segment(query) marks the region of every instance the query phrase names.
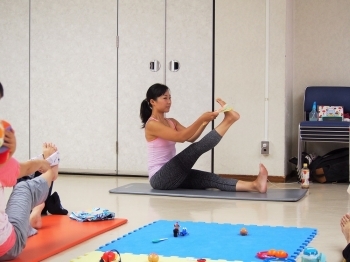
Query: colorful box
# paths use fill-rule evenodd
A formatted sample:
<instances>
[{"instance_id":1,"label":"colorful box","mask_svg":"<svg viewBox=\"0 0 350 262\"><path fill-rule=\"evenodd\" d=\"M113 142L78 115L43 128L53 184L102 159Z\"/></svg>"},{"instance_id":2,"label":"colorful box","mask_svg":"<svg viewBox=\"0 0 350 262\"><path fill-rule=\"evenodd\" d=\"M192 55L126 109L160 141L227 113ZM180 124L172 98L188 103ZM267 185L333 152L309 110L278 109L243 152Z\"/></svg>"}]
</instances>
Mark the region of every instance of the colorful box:
<instances>
[{"instance_id":1,"label":"colorful box","mask_svg":"<svg viewBox=\"0 0 350 262\"><path fill-rule=\"evenodd\" d=\"M327 106L319 105L318 108L318 121L343 121L343 114L344 116L343 107L341 106Z\"/></svg>"}]
</instances>

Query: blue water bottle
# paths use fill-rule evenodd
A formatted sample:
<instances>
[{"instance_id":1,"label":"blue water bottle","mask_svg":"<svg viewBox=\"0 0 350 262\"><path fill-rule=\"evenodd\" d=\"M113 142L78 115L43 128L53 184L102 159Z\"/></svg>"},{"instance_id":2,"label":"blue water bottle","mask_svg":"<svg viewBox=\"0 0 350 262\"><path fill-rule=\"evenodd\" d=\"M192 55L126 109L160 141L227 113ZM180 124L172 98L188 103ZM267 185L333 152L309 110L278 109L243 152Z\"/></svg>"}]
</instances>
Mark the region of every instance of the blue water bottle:
<instances>
[{"instance_id":1,"label":"blue water bottle","mask_svg":"<svg viewBox=\"0 0 350 262\"><path fill-rule=\"evenodd\" d=\"M318 121L318 114L316 108L316 102L314 102L312 108L312 110L309 114L309 121Z\"/></svg>"}]
</instances>

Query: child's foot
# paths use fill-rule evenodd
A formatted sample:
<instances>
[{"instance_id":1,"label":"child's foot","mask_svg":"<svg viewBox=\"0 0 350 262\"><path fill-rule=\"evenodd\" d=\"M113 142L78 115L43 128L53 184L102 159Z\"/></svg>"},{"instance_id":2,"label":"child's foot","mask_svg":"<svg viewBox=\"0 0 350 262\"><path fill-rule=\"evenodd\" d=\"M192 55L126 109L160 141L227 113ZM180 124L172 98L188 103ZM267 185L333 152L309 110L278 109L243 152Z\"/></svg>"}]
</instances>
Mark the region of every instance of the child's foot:
<instances>
[{"instance_id":1,"label":"child's foot","mask_svg":"<svg viewBox=\"0 0 350 262\"><path fill-rule=\"evenodd\" d=\"M49 162L51 167L53 166L57 166L59 164L60 160L60 158L59 151L57 151L55 152L48 157L44 159L47 160Z\"/></svg>"},{"instance_id":2,"label":"child's foot","mask_svg":"<svg viewBox=\"0 0 350 262\"><path fill-rule=\"evenodd\" d=\"M43 203L33 208L32 212L31 212L29 220L30 222L31 227L37 229L42 227L42 223L41 214L42 211L45 206L45 203Z\"/></svg>"},{"instance_id":3,"label":"child's foot","mask_svg":"<svg viewBox=\"0 0 350 262\"><path fill-rule=\"evenodd\" d=\"M267 182L268 172L264 165L262 164L260 164L259 167L259 173L256 180L254 181L253 182L254 187L258 192L262 193L266 193L267 189Z\"/></svg>"},{"instance_id":4,"label":"child's foot","mask_svg":"<svg viewBox=\"0 0 350 262\"><path fill-rule=\"evenodd\" d=\"M343 216L341 220L341 229L344 236L348 244L349 242L350 244L350 214L347 214Z\"/></svg>"},{"instance_id":5,"label":"child's foot","mask_svg":"<svg viewBox=\"0 0 350 262\"><path fill-rule=\"evenodd\" d=\"M225 118L227 118L234 122L238 120L240 117L240 116L237 112L232 110L233 109L228 106L227 106L226 102L224 102L221 98L217 98L216 101L220 104L221 108L218 110L216 111L220 112L224 112L225 116Z\"/></svg>"},{"instance_id":6,"label":"child's foot","mask_svg":"<svg viewBox=\"0 0 350 262\"><path fill-rule=\"evenodd\" d=\"M54 144L50 143L44 143L42 148L43 150L43 155L44 159L48 158L49 157L54 153L57 151L57 147Z\"/></svg>"}]
</instances>

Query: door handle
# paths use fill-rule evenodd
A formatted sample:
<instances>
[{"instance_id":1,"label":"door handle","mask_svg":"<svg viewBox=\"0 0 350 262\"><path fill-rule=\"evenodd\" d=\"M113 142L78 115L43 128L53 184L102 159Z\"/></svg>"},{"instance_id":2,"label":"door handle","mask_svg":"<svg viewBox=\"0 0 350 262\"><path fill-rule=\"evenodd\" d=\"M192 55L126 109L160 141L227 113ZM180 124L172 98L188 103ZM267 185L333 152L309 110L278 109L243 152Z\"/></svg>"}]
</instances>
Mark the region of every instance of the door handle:
<instances>
[{"instance_id":1,"label":"door handle","mask_svg":"<svg viewBox=\"0 0 350 262\"><path fill-rule=\"evenodd\" d=\"M180 69L180 65L178 61L177 60L173 60L169 62L169 70L173 72L176 72Z\"/></svg>"},{"instance_id":2,"label":"door handle","mask_svg":"<svg viewBox=\"0 0 350 262\"><path fill-rule=\"evenodd\" d=\"M150 62L150 69L152 72L156 72L160 70L161 66L160 62L158 60L154 60Z\"/></svg>"}]
</instances>

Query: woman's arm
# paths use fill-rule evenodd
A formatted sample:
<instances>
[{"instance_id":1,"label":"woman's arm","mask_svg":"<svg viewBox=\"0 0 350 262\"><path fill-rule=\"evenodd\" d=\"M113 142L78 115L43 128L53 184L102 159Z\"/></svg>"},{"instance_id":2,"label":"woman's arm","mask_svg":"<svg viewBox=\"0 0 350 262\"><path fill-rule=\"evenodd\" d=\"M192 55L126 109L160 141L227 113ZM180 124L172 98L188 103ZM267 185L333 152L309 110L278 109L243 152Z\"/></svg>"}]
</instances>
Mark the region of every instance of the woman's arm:
<instances>
[{"instance_id":1,"label":"woman's arm","mask_svg":"<svg viewBox=\"0 0 350 262\"><path fill-rule=\"evenodd\" d=\"M192 137L190 137L187 141L192 143L195 142L202 133L206 127L208 123L209 122L204 122L195 133ZM181 125L178 121L172 118L171 121L173 121L175 124L176 130L181 131L185 129L185 127Z\"/></svg>"},{"instance_id":2,"label":"woman's arm","mask_svg":"<svg viewBox=\"0 0 350 262\"><path fill-rule=\"evenodd\" d=\"M22 176L27 176L34 173L39 170L42 172L46 172L49 168L50 170L50 163L46 160L41 160L35 159L37 160L32 160L24 162L25 163L20 163L20 171L18 177L19 178L24 177Z\"/></svg>"},{"instance_id":3,"label":"woman's arm","mask_svg":"<svg viewBox=\"0 0 350 262\"><path fill-rule=\"evenodd\" d=\"M146 135L149 136L157 137L176 142L184 142L194 136L195 134L203 124L203 123L207 123L215 119L219 113L217 112L207 112L200 117L192 124L188 127L181 130L175 130L156 121L149 121L146 126Z\"/></svg>"}]
</instances>

